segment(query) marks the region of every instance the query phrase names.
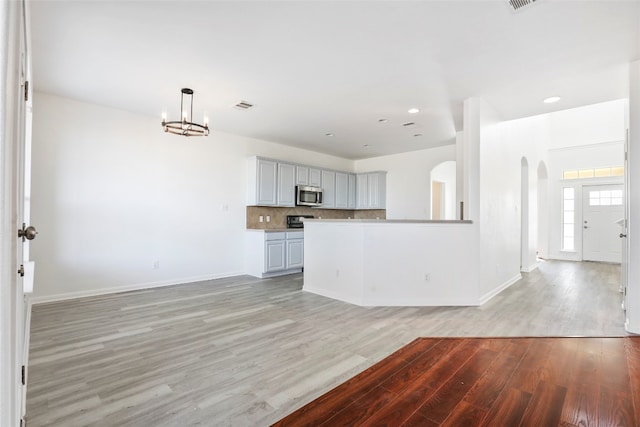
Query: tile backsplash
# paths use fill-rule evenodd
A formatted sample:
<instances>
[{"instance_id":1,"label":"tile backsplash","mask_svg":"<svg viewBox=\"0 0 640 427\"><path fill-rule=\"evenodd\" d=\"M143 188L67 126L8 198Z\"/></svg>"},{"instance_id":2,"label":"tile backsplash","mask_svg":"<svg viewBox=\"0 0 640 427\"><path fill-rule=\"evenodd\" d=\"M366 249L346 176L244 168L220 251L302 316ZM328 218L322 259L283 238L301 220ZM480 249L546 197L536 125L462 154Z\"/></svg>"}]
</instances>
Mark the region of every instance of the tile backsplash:
<instances>
[{"instance_id":1,"label":"tile backsplash","mask_svg":"<svg viewBox=\"0 0 640 427\"><path fill-rule=\"evenodd\" d=\"M281 229L286 228L286 219L287 215L312 215L316 218L322 217L324 219L346 219L350 218L355 219L386 219L386 209L370 210L345 210L327 209L304 207L276 207L246 206L246 229ZM264 222L259 222L259 216L263 216ZM270 222L265 221L268 215L270 218Z\"/></svg>"}]
</instances>

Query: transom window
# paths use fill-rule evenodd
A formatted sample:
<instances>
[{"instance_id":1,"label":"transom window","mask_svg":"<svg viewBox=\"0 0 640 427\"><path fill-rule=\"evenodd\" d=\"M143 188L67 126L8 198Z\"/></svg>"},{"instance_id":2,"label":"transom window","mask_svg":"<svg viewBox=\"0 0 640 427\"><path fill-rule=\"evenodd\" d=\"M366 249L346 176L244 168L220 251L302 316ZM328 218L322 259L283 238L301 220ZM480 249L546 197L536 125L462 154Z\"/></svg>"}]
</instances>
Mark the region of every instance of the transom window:
<instances>
[{"instance_id":1,"label":"transom window","mask_svg":"<svg viewBox=\"0 0 640 427\"><path fill-rule=\"evenodd\" d=\"M583 179L596 178L609 177L624 176L624 166L615 166L611 167L593 168L587 169L567 170L563 171L563 179L567 180L572 179Z\"/></svg>"}]
</instances>

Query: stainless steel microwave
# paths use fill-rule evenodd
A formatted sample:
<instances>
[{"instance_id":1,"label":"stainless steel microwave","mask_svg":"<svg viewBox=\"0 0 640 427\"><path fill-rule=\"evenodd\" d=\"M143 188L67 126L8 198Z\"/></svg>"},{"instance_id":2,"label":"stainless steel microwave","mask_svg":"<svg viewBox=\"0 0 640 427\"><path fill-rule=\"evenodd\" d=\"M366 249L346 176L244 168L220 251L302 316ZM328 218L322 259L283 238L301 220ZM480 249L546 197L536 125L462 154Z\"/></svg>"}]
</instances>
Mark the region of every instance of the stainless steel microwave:
<instances>
[{"instance_id":1,"label":"stainless steel microwave","mask_svg":"<svg viewBox=\"0 0 640 427\"><path fill-rule=\"evenodd\" d=\"M296 205L303 206L322 206L322 188L318 187L308 186L296 186Z\"/></svg>"}]
</instances>

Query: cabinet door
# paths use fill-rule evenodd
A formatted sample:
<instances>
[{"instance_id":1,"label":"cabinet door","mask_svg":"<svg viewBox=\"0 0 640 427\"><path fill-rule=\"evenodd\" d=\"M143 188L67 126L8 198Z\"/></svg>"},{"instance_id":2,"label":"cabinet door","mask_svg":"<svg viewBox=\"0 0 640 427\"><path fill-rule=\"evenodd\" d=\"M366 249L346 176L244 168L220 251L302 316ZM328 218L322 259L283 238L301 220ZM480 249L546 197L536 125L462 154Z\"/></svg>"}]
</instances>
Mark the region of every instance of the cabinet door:
<instances>
[{"instance_id":1,"label":"cabinet door","mask_svg":"<svg viewBox=\"0 0 640 427\"><path fill-rule=\"evenodd\" d=\"M278 173L277 180L278 184L277 191L277 206L295 206L295 166L290 164L282 163L278 163Z\"/></svg>"},{"instance_id":2,"label":"cabinet door","mask_svg":"<svg viewBox=\"0 0 640 427\"><path fill-rule=\"evenodd\" d=\"M322 173L322 179L323 199L322 208L335 208L335 186L336 172L323 170Z\"/></svg>"},{"instance_id":3,"label":"cabinet door","mask_svg":"<svg viewBox=\"0 0 640 427\"><path fill-rule=\"evenodd\" d=\"M318 187L322 187L322 171L319 169L313 168L309 168L309 185L312 186Z\"/></svg>"},{"instance_id":4,"label":"cabinet door","mask_svg":"<svg viewBox=\"0 0 640 427\"><path fill-rule=\"evenodd\" d=\"M384 209L386 204L386 173L382 172L376 172L367 174L368 184L368 205L370 209Z\"/></svg>"},{"instance_id":5,"label":"cabinet door","mask_svg":"<svg viewBox=\"0 0 640 427\"><path fill-rule=\"evenodd\" d=\"M377 174L373 173L367 175L368 207L373 209L378 208L379 204L379 177Z\"/></svg>"},{"instance_id":6,"label":"cabinet door","mask_svg":"<svg viewBox=\"0 0 640 427\"><path fill-rule=\"evenodd\" d=\"M349 190L349 183L348 174L340 172L335 172L335 208L340 209L347 209L349 200L348 194Z\"/></svg>"},{"instance_id":7,"label":"cabinet door","mask_svg":"<svg viewBox=\"0 0 640 427\"><path fill-rule=\"evenodd\" d=\"M257 162L257 200L256 198L257 205L276 205L277 171L277 162L259 159Z\"/></svg>"},{"instance_id":8,"label":"cabinet door","mask_svg":"<svg viewBox=\"0 0 640 427\"><path fill-rule=\"evenodd\" d=\"M292 240L287 240L286 258L287 260L286 269L301 268L303 267L304 255L303 257L304 249L304 239L294 239Z\"/></svg>"},{"instance_id":9,"label":"cabinet door","mask_svg":"<svg viewBox=\"0 0 640 427\"><path fill-rule=\"evenodd\" d=\"M356 175L354 174L348 174L348 209L356 209L357 206L356 199L357 194L356 189Z\"/></svg>"},{"instance_id":10,"label":"cabinet door","mask_svg":"<svg viewBox=\"0 0 640 427\"><path fill-rule=\"evenodd\" d=\"M356 178L357 184L357 209L369 209L368 184L368 179L367 174L358 174Z\"/></svg>"},{"instance_id":11,"label":"cabinet door","mask_svg":"<svg viewBox=\"0 0 640 427\"><path fill-rule=\"evenodd\" d=\"M265 241L265 272L270 272L283 270L287 267L285 267L285 258L285 240L275 240L271 241Z\"/></svg>"},{"instance_id":12,"label":"cabinet door","mask_svg":"<svg viewBox=\"0 0 640 427\"><path fill-rule=\"evenodd\" d=\"M309 167L305 166L296 166L296 185L309 185Z\"/></svg>"}]
</instances>

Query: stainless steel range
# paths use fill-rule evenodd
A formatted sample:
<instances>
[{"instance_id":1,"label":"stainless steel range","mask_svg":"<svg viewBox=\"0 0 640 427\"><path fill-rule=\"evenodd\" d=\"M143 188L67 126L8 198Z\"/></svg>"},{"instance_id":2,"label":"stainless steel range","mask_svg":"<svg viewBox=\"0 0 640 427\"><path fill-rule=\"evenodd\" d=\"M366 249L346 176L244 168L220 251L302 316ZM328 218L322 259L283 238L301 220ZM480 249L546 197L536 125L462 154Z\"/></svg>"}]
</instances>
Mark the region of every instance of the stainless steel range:
<instances>
[{"instance_id":1,"label":"stainless steel range","mask_svg":"<svg viewBox=\"0 0 640 427\"><path fill-rule=\"evenodd\" d=\"M304 228L304 222L303 224L304 219L310 218L314 218L314 216L310 215L288 215L287 218L287 228Z\"/></svg>"}]
</instances>

